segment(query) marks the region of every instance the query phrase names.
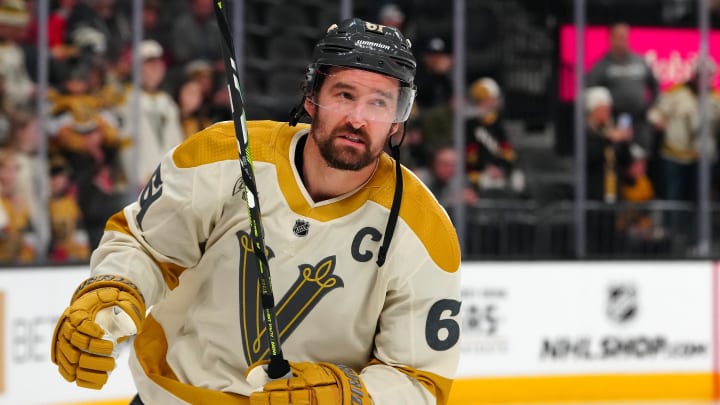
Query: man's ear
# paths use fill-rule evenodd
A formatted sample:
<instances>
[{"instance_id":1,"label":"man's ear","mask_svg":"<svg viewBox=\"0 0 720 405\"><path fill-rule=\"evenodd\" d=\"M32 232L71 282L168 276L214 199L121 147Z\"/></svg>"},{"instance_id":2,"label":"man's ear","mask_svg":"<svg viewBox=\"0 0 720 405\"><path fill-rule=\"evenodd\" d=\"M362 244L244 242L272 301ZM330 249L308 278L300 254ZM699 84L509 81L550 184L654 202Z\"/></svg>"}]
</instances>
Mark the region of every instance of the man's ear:
<instances>
[{"instance_id":1,"label":"man's ear","mask_svg":"<svg viewBox=\"0 0 720 405\"><path fill-rule=\"evenodd\" d=\"M310 95L305 97L304 102L304 107L311 119L313 119L317 108L316 104L312 102L310 98L315 96L311 95Z\"/></svg>"},{"instance_id":2,"label":"man's ear","mask_svg":"<svg viewBox=\"0 0 720 405\"><path fill-rule=\"evenodd\" d=\"M401 134L401 129L400 125L404 125L405 124L397 123L392 123L389 129L388 136L386 140L386 142L390 141L392 145L393 145L397 144L400 140Z\"/></svg>"},{"instance_id":3,"label":"man's ear","mask_svg":"<svg viewBox=\"0 0 720 405\"><path fill-rule=\"evenodd\" d=\"M390 131L389 133L393 135L397 134L398 130L399 129L401 124L399 123L393 123L392 125L391 123Z\"/></svg>"}]
</instances>

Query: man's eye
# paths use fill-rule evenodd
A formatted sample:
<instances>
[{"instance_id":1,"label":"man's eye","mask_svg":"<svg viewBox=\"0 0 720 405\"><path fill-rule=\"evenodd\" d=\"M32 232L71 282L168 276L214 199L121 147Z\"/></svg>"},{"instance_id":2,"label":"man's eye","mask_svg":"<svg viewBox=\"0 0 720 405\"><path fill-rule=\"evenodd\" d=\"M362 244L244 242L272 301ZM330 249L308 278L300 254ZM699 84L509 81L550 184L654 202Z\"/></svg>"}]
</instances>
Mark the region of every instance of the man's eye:
<instances>
[{"instance_id":1,"label":"man's eye","mask_svg":"<svg viewBox=\"0 0 720 405\"><path fill-rule=\"evenodd\" d=\"M387 106L387 102L385 100L381 99L377 99L372 102L372 105L376 107L381 107L383 108Z\"/></svg>"},{"instance_id":2,"label":"man's eye","mask_svg":"<svg viewBox=\"0 0 720 405\"><path fill-rule=\"evenodd\" d=\"M354 100L354 99L353 95L347 92L342 92L338 94L339 97L346 100Z\"/></svg>"}]
</instances>

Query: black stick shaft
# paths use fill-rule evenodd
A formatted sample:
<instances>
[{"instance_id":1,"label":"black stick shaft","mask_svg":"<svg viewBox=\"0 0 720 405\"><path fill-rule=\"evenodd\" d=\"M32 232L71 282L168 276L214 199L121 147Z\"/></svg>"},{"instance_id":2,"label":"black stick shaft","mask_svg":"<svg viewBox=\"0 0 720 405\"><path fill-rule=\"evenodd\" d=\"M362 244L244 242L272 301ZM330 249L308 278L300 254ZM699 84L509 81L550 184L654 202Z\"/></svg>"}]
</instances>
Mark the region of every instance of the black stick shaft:
<instances>
[{"instance_id":1,"label":"black stick shaft","mask_svg":"<svg viewBox=\"0 0 720 405\"><path fill-rule=\"evenodd\" d=\"M231 101L233 118L239 154L242 177L245 185L244 192L250 220L251 234L255 256L257 260L263 312L270 352L270 360L267 371L269 378L281 378L290 371L289 364L284 358L281 348L279 333L274 308L274 301L267 257L266 253L258 194L252 164L252 156L248 136L244 107L235 58L233 42L225 12L225 2L221 0L215 0L215 12L223 40L223 53Z\"/></svg>"}]
</instances>

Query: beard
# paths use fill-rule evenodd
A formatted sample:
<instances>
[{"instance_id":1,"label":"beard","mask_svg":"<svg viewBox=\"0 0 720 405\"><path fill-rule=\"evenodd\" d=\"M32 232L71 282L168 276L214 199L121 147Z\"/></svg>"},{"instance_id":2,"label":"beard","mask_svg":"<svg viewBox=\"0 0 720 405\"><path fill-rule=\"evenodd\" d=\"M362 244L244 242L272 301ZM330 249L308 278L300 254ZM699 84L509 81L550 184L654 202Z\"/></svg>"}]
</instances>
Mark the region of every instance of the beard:
<instances>
[{"instance_id":1,"label":"beard","mask_svg":"<svg viewBox=\"0 0 720 405\"><path fill-rule=\"evenodd\" d=\"M358 171L372 164L378 159L382 152L382 148L378 151L374 152L371 150L370 137L363 129L356 129L349 125L333 129L329 134L325 133L313 123L310 134L318 146L321 155L330 168L342 170ZM362 149L360 150L351 146L336 145L335 140L342 134L349 134L362 140Z\"/></svg>"}]
</instances>

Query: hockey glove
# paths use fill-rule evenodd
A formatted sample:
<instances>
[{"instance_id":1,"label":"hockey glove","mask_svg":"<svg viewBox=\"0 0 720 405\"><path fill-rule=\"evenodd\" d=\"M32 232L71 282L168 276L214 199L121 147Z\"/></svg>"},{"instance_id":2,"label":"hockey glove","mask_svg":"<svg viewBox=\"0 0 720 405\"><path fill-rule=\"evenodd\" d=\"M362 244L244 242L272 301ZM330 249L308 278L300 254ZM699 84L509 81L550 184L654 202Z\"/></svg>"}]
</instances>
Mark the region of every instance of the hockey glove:
<instances>
[{"instance_id":1,"label":"hockey glove","mask_svg":"<svg viewBox=\"0 0 720 405\"><path fill-rule=\"evenodd\" d=\"M99 389L106 383L109 373L115 368L116 346L118 339L135 334L145 318L145 306L143 297L135 285L120 276L97 276L87 280L80 285L73 296L70 305L60 317L53 335L51 351L51 359L58 367L60 374L69 382L76 381L77 386L89 388Z\"/></svg>"},{"instance_id":2,"label":"hockey glove","mask_svg":"<svg viewBox=\"0 0 720 405\"><path fill-rule=\"evenodd\" d=\"M250 405L372 405L371 400L362 381L356 372L347 366L323 362L319 363L301 362L303 363L291 363L293 377L271 381L264 385L263 391L250 394Z\"/></svg>"}]
</instances>

